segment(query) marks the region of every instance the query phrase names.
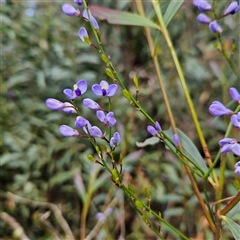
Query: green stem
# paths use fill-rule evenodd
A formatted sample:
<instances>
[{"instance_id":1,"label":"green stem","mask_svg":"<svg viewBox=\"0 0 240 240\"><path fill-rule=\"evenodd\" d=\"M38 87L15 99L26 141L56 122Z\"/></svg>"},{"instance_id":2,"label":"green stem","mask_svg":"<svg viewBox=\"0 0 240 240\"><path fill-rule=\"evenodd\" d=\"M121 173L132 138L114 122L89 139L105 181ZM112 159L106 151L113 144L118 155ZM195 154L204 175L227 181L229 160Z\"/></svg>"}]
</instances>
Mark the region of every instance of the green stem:
<instances>
[{"instance_id":1,"label":"green stem","mask_svg":"<svg viewBox=\"0 0 240 240\"><path fill-rule=\"evenodd\" d=\"M217 189L216 190L216 201L220 201L217 203L217 210L219 210L221 206L221 204L220 199L221 201L222 196L223 188L225 177L225 172L227 159L226 155L222 155L221 160L220 170L219 185Z\"/></svg>"},{"instance_id":2,"label":"green stem","mask_svg":"<svg viewBox=\"0 0 240 240\"><path fill-rule=\"evenodd\" d=\"M148 206L140 201L128 188L123 184L122 187L123 191L128 195L130 195L130 197L132 197L135 201L139 201L141 202L142 206L149 212L163 223L173 230L175 232L184 239L186 240L190 240L186 236L173 226L164 220L160 215L156 213Z\"/></svg>"},{"instance_id":3,"label":"green stem","mask_svg":"<svg viewBox=\"0 0 240 240\"><path fill-rule=\"evenodd\" d=\"M240 79L240 73L238 72L237 71L234 64L233 63L231 59L231 57L229 57L224 46L224 44L222 40L221 34L219 33L217 33L217 38L220 44L221 48L221 52L223 56L228 63L231 69L234 73L238 79L239 81ZM214 0L212 4L212 10L215 20L219 20L218 19L215 9L215 0Z\"/></svg>"}]
</instances>

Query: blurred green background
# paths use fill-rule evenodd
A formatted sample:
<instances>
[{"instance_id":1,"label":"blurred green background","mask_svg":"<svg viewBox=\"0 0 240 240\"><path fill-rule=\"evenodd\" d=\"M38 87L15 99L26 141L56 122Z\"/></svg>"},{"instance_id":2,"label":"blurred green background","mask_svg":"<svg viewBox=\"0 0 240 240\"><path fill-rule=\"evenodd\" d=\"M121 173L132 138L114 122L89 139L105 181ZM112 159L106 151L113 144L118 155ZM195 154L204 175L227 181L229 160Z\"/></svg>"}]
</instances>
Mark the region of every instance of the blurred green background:
<instances>
[{"instance_id":1,"label":"blurred green background","mask_svg":"<svg viewBox=\"0 0 240 240\"><path fill-rule=\"evenodd\" d=\"M56 111L50 111L45 104L45 100L50 97L64 101L68 101L61 91L65 88L71 88L78 79L87 79L89 86L103 79L112 82L105 74L105 69L96 50L81 41L77 34L79 27L84 26L88 28L87 24L77 18L65 16L61 10L62 2L26 1L1 1L1 31L2 35L1 58L1 124L2 128L1 141L1 210L14 218L23 228L30 239L63 239L66 233L51 207L37 203L41 201L55 204L59 207L75 238L79 238L80 218L88 187L93 185L93 194L87 219L86 231L88 235L97 223L96 214L105 210L111 203L115 206L112 213L101 226L94 239L156 239L151 231L142 221L129 202L110 180L108 174L87 159L87 154L94 154L94 150L85 139L63 138L59 132L59 126L65 124L74 127L75 116ZM188 179L179 161L160 144L141 149L136 146L136 141L140 142L149 137L145 127L150 123L121 96L120 90L113 100L113 107L117 121L117 129L122 135L122 143L116 152L124 156L124 172L123 177L126 183L132 183L139 198L146 199L144 189L149 188L152 194L152 206L154 210L163 212L165 217L188 236L196 237L199 228L204 226L197 202ZM223 137L228 123L226 119L213 119L208 112L208 106L214 100L229 102L228 88L232 86L239 88L240 84L221 55L212 45L216 40L214 34L210 33L207 26L199 25L196 20L198 11L192 7L191 1L186 1L169 25L170 34L182 64L196 109L213 158L219 149L218 142ZM104 21L99 21L101 38L106 51L130 90L134 93L133 76L138 75L140 84L140 101L150 115L161 123L162 129L169 129L169 124L143 29L139 27L110 26ZM190 137L202 153L195 129L191 119L171 56L161 36L156 44L167 91L178 127ZM237 47L233 60L239 68L239 34L240 24L239 15L224 18L221 22L224 29L223 38L227 50L231 52L231 44L235 43ZM117 1L100 1L91 3L122 10L137 12L134 1ZM236 192L232 185L233 177L233 166L236 160L229 156L225 196L230 196ZM0 221L0 239L13 239L19 236L6 221ZM97 123L94 113L83 108L77 99L81 113L93 123ZM104 105L104 101L93 96L90 89L83 97L90 97ZM166 239L178 239L171 232L163 228ZM145 9L148 14L152 11L150 2L145 2ZM227 5L219 4L219 12ZM202 190L202 181L198 185ZM152 31L153 36L157 36L156 32ZM18 200L17 195L23 197Z\"/></svg>"}]
</instances>

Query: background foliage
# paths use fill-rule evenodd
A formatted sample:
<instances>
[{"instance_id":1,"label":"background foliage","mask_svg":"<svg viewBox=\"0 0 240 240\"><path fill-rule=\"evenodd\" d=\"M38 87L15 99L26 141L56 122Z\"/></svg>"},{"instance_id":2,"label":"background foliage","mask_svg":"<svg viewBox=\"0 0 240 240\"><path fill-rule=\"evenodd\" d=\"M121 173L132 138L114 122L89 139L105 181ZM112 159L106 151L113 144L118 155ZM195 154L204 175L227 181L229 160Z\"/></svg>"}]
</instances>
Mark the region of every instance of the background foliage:
<instances>
[{"instance_id":1,"label":"background foliage","mask_svg":"<svg viewBox=\"0 0 240 240\"><path fill-rule=\"evenodd\" d=\"M72 85L79 79L86 79L90 85L104 79L111 80L104 74L105 70L95 50L80 41L77 31L85 22L65 16L61 10L61 3L47 2L28 2L6 1L1 4L2 33L1 70L1 125L3 129L1 136L1 211L7 212L19 222L30 239L51 239L54 235L63 236L64 232L48 206L40 206L30 202L16 201L15 195L8 195L8 191L28 199L53 203L59 206L75 237L79 237L80 217L82 202L86 200L86 196L89 183L93 184L93 194L87 221L87 233L97 224L96 213L104 211L116 195L118 200L112 214L107 219L100 231L97 239L115 239L123 235L127 239L154 239L151 230L147 228L120 191L111 182L108 174L87 160L87 154L95 154L88 141L62 137L58 129L61 124L73 125L75 118L59 112L52 112L45 105L46 98L52 97L66 102L61 90ZM193 194L190 184L181 164L161 144L140 149L136 145L136 141L140 142L149 136L145 128L149 123L118 94L112 101L118 123L117 127L122 135L121 153L125 156L123 169L125 181L133 184L138 195L146 198L144 189L149 188L151 192L153 209L164 213L165 218L188 235L194 237L199 236L197 223L204 225L197 208L197 201ZM229 103L228 88L232 86L239 87L233 74L213 45L215 38L205 26L201 26L196 22L197 11L193 9L191 1L186 1L168 26L169 30L184 68L191 93L213 157L218 151L218 140L223 137L227 122L214 118L214 125L208 111L209 104L215 99ZM143 29L139 27L110 26L104 21L100 21L100 32L103 45L122 76L126 84L134 92L132 79L135 74L140 78L140 101L150 115L161 123L163 129L169 129L169 124L165 111ZM194 127L191 122L176 71L165 43L160 37L155 49L160 55L160 63L165 79L165 83L178 127L199 146ZM223 37L226 47L239 42L239 15L224 19L224 28ZM98 1L98 5L137 12L133 1ZM229 170L227 180L229 184L225 192L225 197L236 192L232 185L233 175L232 171L235 160L229 156L228 166ZM12 239L13 230L2 220L0 226L0 237L4 239ZM95 118L90 111L82 108L81 112L93 122ZM171 239L175 237L165 229L165 237ZM41 220L41 216L47 213L51 216L45 221ZM151 15L150 3L146 2L146 11ZM239 49L236 49L235 62L239 61ZM95 98L89 90L85 96ZM52 229L47 226L47 222L51 223ZM29 15L33 9L34 16ZM223 10L224 6L218 5Z\"/></svg>"}]
</instances>

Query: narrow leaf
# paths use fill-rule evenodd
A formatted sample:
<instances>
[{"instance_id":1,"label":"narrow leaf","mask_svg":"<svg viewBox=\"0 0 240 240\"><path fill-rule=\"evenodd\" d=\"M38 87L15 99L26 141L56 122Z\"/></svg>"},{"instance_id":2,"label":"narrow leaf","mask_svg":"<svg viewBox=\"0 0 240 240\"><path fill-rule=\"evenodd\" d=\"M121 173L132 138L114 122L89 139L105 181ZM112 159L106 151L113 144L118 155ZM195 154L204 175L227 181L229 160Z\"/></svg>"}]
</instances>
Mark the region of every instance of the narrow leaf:
<instances>
[{"instance_id":1,"label":"narrow leaf","mask_svg":"<svg viewBox=\"0 0 240 240\"><path fill-rule=\"evenodd\" d=\"M239 240L240 238L239 239L240 233L240 225L237 224L229 218L225 216L222 216L222 218L228 226L232 234L235 239L235 240Z\"/></svg>"},{"instance_id":2,"label":"narrow leaf","mask_svg":"<svg viewBox=\"0 0 240 240\"><path fill-rule=\"evenodd\" d=\"M154 28L156 29L160 29L160 27L155 23L149 19L141 16L140 15L122 11L107 8L95 5L91 5L93 6L90 6L90 10L93 16L98 18L102 20L107 20L108 23L113 24L123 25L138 26Z\"/></svg>"},{"instance_id":3,"label":"narrow leaf","mask_svg":"<svg viewBox=\"0 0 240 240\"><path fill-rule=\"evenodd\" d=\"M144 147L150 145L154 145L158 143L159 143L160 139L159 141L159 138L155 137L151 137L147 139L146 138L144 142L136 142L137 147Z\"/></svg>"},{"instance_id":4,"label":"narrow leaf","mask_svg":"<svg viewBox=\"0 0 240 240\"><path fill-rule=\"evenodd\" d=\"M192 160L206 173L208 170L208 169L203 159L198 150L190 138L183 133L183 132L178 129L177 128L178 135L185 154ZM169 138L173 139L173 133L171 128L165 131L164 131L169 137Z\"/></svg>"},{"instance_id":5,"label":"narrow leaf","mask_svg":"<svg viewBox=\"0 0 240 240\"><path fill-rule=\"evenodd\" d=\"M167 26L170 22L175 14L181 6L183 4L184 0L180 0L176 1L172 1L170 2L166 11L163 17L165 25Z\"/></svg>"}]
</instances>

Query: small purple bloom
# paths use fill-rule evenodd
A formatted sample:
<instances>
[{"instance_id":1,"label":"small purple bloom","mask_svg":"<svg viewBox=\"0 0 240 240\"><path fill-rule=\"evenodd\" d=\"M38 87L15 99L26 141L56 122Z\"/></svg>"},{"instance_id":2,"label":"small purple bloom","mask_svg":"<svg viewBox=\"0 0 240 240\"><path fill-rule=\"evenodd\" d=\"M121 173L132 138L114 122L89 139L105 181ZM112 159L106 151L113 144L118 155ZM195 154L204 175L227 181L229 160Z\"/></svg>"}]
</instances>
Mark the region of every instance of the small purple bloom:
<instances>
[{"instance_id":1,"label":"small purple bloom","mask_svg":"<svg viewBox=\"0 0 240 240\"><path fill-rule=\"evenodd\" d=\"M64 104L64 108L62 110L65 112L69 114L73 114L77 113L74 107L71 103L65 102Z\"/></svg>"},{"instance_id":2,"label":"small purple bloom","mask_svg":"<svg viewBox=\"0 0 240 240\"><path fill-rule=\"evenodd\" d=\"M206 14L202 13L198 15L197 18L198 22L202 24L208 24L212 21L211 20Z\"/></svg>"},{"instance_id":3,"label":"small purple bloom","mask_svg":"<svg viewBox=\"0 0 240 240\"><path fill-rule=\"evenodd\" d=\"M53 98L49 98L46 100L46 104L49 109L54 110L62 110L64 108L65 104L58 100Z\"/></svg>"},{"instance_id":4,"label":"small purple bloom","mask_svg":"<svg viewBox=\"0 0 240 240\"><path fill-rule=\"evenodd\" d=\"M84 3L83 2L82 0L74 0L75 3L80 6Z\"/></svg>"},{"instance_id":5,"label":"small purple bloom","mask_svg":"<svg viewBox=\"0 0 240 240\"><path fill-rule=\"evenodd\" d=\"M223 31L221 26L220 26L216 20L212 21L209 25L209 28L211 32L216 33L221 33Z\"/></svg>"},{"instance_id":6,"label":"small purple bloom","mask_svg":"<svg viewBox=\"0 0 240 240\"><path fill-rule=\"evenodd\" d=\"M96 110L101 110L101 108L98 103L97 103L91 99L87 98L83 100L83 102L84 106L85 106L91 109Z\"/></svg>"},{"instance_id":7,"label":"small purple bloom","mask_svg":"<svg viewBox=\"0 0 240 240\"><path fill-rule=\"evenodd\" d=\"M158 121L156 121L155 125L155 129L159 132L162 130L160 125Z\"/></svg>"},{"instance_id":8,"label":"small purple bloom","mask_svg":"<svg viewBox=\"0 0 240 240\"><path fill-rule=\"evenodd\" d=\"M78 131L66 125L61 125L59 129L61 134L66 137L70 137L72 136L76 137L80 135Z\"/></svg>"},{"instance_id":9,"label":"small purple bloom","mask_svg":"<svg viewBox=\"0 0 240 240\"><path fill-rule=\"evenodd\" d=\"M222 147L221 152L223 154L225 154L231 151L234 155L235 156L240 156L240 144L235 140L237 139L229 138L225 138L219 141L219 145Z\"/></svg>"},{"instance_id":10,"label":"small purple bloom","mask_svg":"<svg viewBox=\"0 0 240 240\"><path fill-rule=\"evenodd\" d=\"M68 98L72 100L80 96L84 93L86 92L87 88L87 84L86 80L79 80L73 87L74 88L73 90L69 89L64 89L63 92L66 96Z\"/></svg>"},{"instance_id":11,"label":"small purple bloom","mask_svg":"<svg viewBox=\"0 0 240 240\"><path fill-rule=\"evenodd\" d=\"M110 140L110 146L113 148L117 147L120 143L121 142L121 138L119 133L117 132L116 131L113 135L113 136Z\"/></svg>"},{"instance_id":12,"label":"small purple bloom","mask_svg":"<svg viewBox=\"0 0 240 240\"><path fill-rule=\"evenodd\" d=\"M95 95L100 96L104 96L111 97L116 94L117 90L118 90L118 86L116 84L112 84L110 85L104 80L103 80L99 83L101 84L95 84L92 86L92 90Z\"/></svg>"},{"instance_id":13,"label":"small purple bloom","mask_svg":"<svg viewBox=\"0 0 240 240\"><path fill-rule=\"evenodd\" d=\"M232 15L238 12L239 11L239 7L237 1L233 1L228 7L225 11L224 14L225 16L231 14Z\"/></svg>"},{"instance_id":14,"label":"small purple bloom","mask_svg":"<svg viewBox=\"0 0 240 240\"><path fill-rule=\"evenodd\" d=\"M173 141L175 146L178 147L179 145L179 138L177 134L174 134L173 137Z\"/></svg>"},{"instance_id":15,"label":"small purple bloom","mask_svg":"<svg viewBox=\"0 0 240 240\"><path fill-rule=\"evenodd\" d=\"M84 36L85 37L89 39L89 37L87 31L84 27L81 27L78 32L78 35L83 42L85 42Z\"/></svg>"},{"instance_id":16,"label":"small purple bloom","mask_svg":"<svg viewBox=\"0 0 240 240\"><path fill-rule=\"evenodd\" d=\"M99 212L96 214L96 218L100 221L104 222L106 219L106 217L103 213Z\"/></svg>"},{"instance_id":17,"label":"small purple bloom","mask_svg":"<svg viewBox=\"0 0 240 240\"><path fill-rule=\"evenodd\" d=\"M235 172L235 174L240 176L240 161L236 163L234 167L235 169L234 174Z\"/></svg>"},{"instance_id":18,"label":"small purple bloom","mask_svg":"<svg viewBox=\"0 0 240 240\"><path fill-rule=\"evenodd\" d=\"M109 113L105 115L104 111L100 110L99 109L96 113L97 118L103 123L108 126L108 124L111 128L112 127L115 125L116 121L117 120L113 117L114 115L114 113L113 112L109 112Z\"/></svg>"},{"instance_id":19,"label":"small purple bloom","mask_svg":"<svg viewBox=\"0 0 240 240\"><path fill-rule=\"evenodd\" d=\"M208 11L212 9L211 3L210 5L207 1L201 1L199 5L198 4L198 9L201 11Z\"/></svg>"},{"instance_id":20,"label":"small purple bloom","mask_svg":"<svg viewBox=\"0 0 240 240\"><path fill-rule=\"evenodd\" d=\"M218 116L229 115L233 112L232 111L224 106L221 102L217 101L216 101L212 102L212 103L209 108L209 112L214 116Z\"/></svg>"},{"instance_id":21,"label":"small purple bloom","mask_svg":"<svg viewBox=\"0 0 240 240\"><path fill-rule=\"evenodd\" d=\"M211 3L210 5L206 0L193 0L193 5L197 7L199 7L197 8L201 11L207 11L212 9Z\"/></svg>"},{"instance_id":22,"label":"small purple bloom","mask_svg":"<svg viewBox=\"0 0 240 240\"><path fill-rule=\"evenodd\" d=\"M236 102L240 103L240 95L237 89L233 87L232 86L229 90L229 93L232 99Z\"/></svg>"},{"instance_id":23,"label":"small purple bloom","mask_svg":"<svg viewBox=\"0 0 240 240\"><path fill-rule=\"evenodd\" d=\"M94 28L94 29L99 30L99 26L97 21L92 15L90 11L89 10L90 20L91 22ZM86 9L84 9L83 14L82 14L84 18L88 19L88 15Z\"/></svg>"},{"instance_id":24,"label":"small purple bloom","mask_svg":"<svg viewBox=\"0 0 240 240\"><path fill-rule=\"evenodd\" d=\"M79 115L76 119L75 123L75 127L78 128L82 128L87 127L85 126L91 127L91 126L90 122L86 119L80 116Z\"/></svg>"},{"instance_id":25,"label":"small purple bloom","mask_svg":"<svg viewBox=\"0 0 240 240\"><path fill-rule=\"evenodd\" d=\"M67 4L63 4L62 7L62 11L68 16L79 16L80 14L79 10L75 9L72 5L65 3Z\"/></svg>"},{"instance_id":26,"label":"small purple bloom","mask_svg":"<svg viewBox=\"0 0 240 240\"><path fill-rule=\"evenodd\" d=\"M231 117L231 121L233 125L234 126L240 129L240 112L237 113L239 114L233 114Z\"/></svg>"},{"instance_id":27,"label":"small purple bloom","mask_svg":"<svg viewBox=\"0 0 240 240\"><path fill-rule=\"evenodd\" d=\"M149 133L150 134L153 136L159 135L158 134L161 130L161 126L160 125L156 120L155 127L151 126L152 125L147 126L147 130Z\"/></svg>"},{"instance_id":28,"label":"small purple bloom","mask_svg":"<svg viewBox=\"0 0 240 240\"><path fill-rule=\"evenodd\" d=\"M104 137L103 136L102 132L98 127L94 126L90 128L89 131L89 132L92 137L96 137L100 138Z\"/></svg>"}]
</instances>

